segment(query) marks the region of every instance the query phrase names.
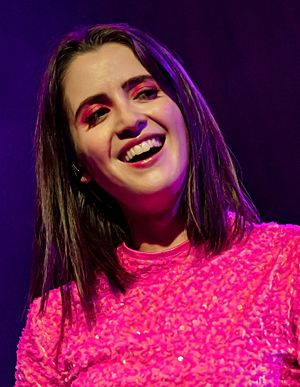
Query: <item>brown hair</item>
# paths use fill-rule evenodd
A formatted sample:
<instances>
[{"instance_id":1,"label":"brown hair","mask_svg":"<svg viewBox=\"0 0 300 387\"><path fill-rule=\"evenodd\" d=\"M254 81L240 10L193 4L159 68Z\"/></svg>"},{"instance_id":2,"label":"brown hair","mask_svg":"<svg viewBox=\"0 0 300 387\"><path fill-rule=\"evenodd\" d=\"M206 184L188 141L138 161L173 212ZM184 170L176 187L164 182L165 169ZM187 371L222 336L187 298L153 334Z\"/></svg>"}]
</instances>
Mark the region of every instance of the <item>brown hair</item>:
<instances>
[{"instance_id":1,"label":"brown hair","mask_svg":"<svg viewBox=\"0 0 300 387\"><path fill-rule=\"evenodd\" d=\"M130 230L116 201L94 183L84 185L80 183L73 170L78 171L76 154L72 140L66 114L62 84L67 69L74 57L93 50L108 42L116 42L130 47L140 62L175 102L182 112L188 131L190 147L190 157L187 180L182 200L181 210L190 242L195 245L205 244L208 253L218 253L229 246L234 240L241 239L244 235L247 224L258 221L258 216L253 205L239 184L229 152L222 135L207 105L198 89L191 80L174 54L146 34L125 24L110 24L83 28L68 35L59 45L52 57L46 71L42 87L36 133L37 216L36 229L35 252L30 298L42 296L41 310L43 309L49 290L60 286L63 299L64 311L70 310L70 293L68 283L75 280L85 312L89 311L92 307L95 294L96 272L100 272L105 274L113 290L124 291L133 277L120 266L116 253L116 247L123 241L131 243ZM233 226L229 227L228 211L234 212Z\"/></svg>"}]
</instances>

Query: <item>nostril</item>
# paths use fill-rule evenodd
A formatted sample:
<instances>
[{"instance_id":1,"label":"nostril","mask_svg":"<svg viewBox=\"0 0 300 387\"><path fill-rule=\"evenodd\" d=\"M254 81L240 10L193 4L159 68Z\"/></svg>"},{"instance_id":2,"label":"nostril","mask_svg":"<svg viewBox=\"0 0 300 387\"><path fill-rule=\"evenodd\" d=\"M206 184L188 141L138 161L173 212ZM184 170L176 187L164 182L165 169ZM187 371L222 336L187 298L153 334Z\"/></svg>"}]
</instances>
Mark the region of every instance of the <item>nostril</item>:
<instances>
[{"instance_id":1,"label":"nostril","mask_svg":"<svg viewBox=\"0 0 300 387\"><path fill-rule=\"evenodd\" d=\"M147 120L138 120L135 124L135 125L129 127L125 127L123 130L118 133L118 137L122 140L122 139L133 138L137 137L141 132L147 125Z\"/></svg>"},{"instance_id":2,"label":"nostril","mask_svg":"<svg viewBox=\"0 0 300 387\"><path fill-rule=\"evenodd\" d=\"M146 127L147 123L147 121L145 120L139 120L137 123L138 130L140 130L140 131L144 129Z\"/></svg>"}]
</instances>

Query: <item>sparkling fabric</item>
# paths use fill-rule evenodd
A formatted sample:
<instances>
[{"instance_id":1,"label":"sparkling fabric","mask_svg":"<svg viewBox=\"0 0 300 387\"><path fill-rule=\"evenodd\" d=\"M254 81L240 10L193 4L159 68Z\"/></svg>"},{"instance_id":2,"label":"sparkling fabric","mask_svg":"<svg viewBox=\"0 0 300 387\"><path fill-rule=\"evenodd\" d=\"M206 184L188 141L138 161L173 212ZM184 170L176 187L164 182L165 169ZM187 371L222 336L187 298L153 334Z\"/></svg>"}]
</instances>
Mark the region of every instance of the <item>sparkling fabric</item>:
<instances>
[{"instance_id":1,"label":"sparkling fabric","mask_svg":"<svg viewBox=\"0 0 300 387\"><path fill-rule=\"evenodd\" d=\"M299 282L300 228L295 226L281 226L274 224L256 225L248 237L220 255L208 258L201 248L190 247L188 241L172 249L158 253L146 253L131 250L123 245L118 248L118 256L124 266L130 271L136 273L137 279L124 295L113 295L104 277L99 278L99 297L96 308L97 318L95 325L88 329L74 285L73 290L73 324L67 323L57 366L54 360L60 333L60 294L58 290L51 291L45 316L37 316L38 299L32 304L18 348L16 386L213 386L300 386L300 353L299 338L300 322Z\"/></svg>"}]
</instances>

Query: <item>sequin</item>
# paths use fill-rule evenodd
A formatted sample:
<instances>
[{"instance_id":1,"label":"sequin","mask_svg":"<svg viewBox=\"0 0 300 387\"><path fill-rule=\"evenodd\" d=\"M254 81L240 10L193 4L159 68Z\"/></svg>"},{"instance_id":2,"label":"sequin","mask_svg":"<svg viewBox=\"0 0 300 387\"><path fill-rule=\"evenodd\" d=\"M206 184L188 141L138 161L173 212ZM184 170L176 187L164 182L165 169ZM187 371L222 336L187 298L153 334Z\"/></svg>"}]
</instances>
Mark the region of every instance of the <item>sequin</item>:
<instances>
[{"instance_id":1,"label":"sequin","mask_svg":"<svg viewBox=\"0 0 300 387\"><path fill-rule=\"evenodd\" d=\"M161 253L145 253L134 251L123 245L118 248L120 263L128 270L135 273L138 279L123 295L114 295L105 279L100 274L95 325L90 328L86 322L75 286L72 287L74 317L71 325L67 322L56 365L55 356L61 332L60 327L61 300L59 290L51 290L45 316L38 316L38 299L32 304L18 348L16 378L16 386L149 386L296 386L300 386L300 340L299 227L264 224L255 226L248 238L219 255L208 259L201 248L191 247L187 242Z\"/></svg>"}]
</instances>

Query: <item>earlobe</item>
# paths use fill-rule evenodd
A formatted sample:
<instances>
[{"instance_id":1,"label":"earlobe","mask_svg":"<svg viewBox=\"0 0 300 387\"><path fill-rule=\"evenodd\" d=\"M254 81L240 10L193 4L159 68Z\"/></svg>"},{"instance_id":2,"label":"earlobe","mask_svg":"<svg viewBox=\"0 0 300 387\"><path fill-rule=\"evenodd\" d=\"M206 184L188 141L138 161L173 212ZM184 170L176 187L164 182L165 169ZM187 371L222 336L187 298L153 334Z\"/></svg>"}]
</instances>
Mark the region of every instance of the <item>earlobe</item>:
<instances>
[{"instance_id":1,"label":"earlobe","mask_svg":"<svg viewBox=\"0 0 300 387\"><path fill-rule=\"evenodd\" d=\"M79 165L74 163L72 163L72 170L77 180L84 184L89 183L92 179L90 175L86 173L83 172L83 168Z\"/></svg>"},{"instance_id":2,"label":"earlobe","mask_svg":"<svg viewBox=\"0 0 300 387\"><path fill-rule=\"evenodd\" d=\"M85 174L81 176L80 181L81 183L85 184L91 182L91 180L92 180L90 176L86 174Z\"/></svg>"}]
</instances>

